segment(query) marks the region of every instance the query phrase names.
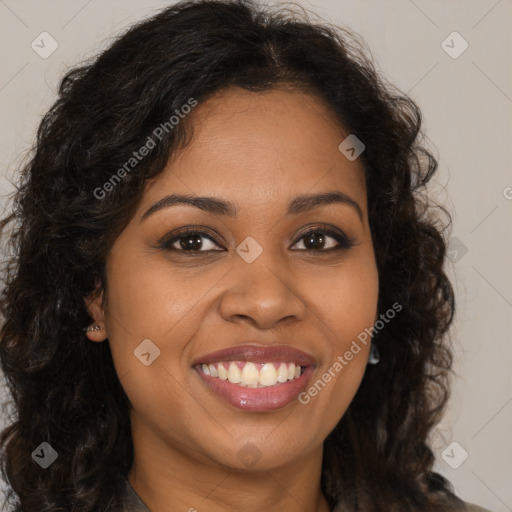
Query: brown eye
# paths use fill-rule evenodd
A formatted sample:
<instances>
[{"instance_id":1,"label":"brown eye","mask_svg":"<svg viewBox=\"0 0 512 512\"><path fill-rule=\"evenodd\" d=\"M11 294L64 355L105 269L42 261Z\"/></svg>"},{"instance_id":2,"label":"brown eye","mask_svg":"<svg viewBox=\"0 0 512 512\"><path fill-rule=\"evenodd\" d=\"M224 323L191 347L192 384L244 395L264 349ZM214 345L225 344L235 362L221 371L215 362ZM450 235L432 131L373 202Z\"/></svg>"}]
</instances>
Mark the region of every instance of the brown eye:
<instances>
[{"instance_id":1,"label":"brown eye","mask_svg":"<svg viewBox=\"0 0 512 512\"><path fill-rule=\"evenodd\" d=\"M173 233L160 242L157 247L161 249L180 252L195 253L200 253L207 252L216 251L220 250L213 248L219 245L214 236L203 231L188 229L177 233ZM206 244L203 240L207 240Z\"/></svg>"},{"instance_id":2,"label":"brown eye","mask_svg":"<svg viewBox=\"0 0 512 512\"><path fill-rule=\"evenodd\" d=\"M348 239L348 237L341 232L337 232L327 228L312 228L301 235L298 243L303 240L304 250L316 252L328 252L347 249L354 245L352 241Z\"/></svg>"}]
</instances>

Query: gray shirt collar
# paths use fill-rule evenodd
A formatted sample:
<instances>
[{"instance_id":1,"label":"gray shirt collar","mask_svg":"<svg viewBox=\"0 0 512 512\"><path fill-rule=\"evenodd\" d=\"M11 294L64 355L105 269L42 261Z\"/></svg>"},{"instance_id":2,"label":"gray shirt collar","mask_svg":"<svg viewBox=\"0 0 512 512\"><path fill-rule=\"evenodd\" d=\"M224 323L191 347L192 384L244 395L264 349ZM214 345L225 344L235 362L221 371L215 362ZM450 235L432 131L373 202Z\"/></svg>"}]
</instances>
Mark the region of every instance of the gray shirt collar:
<instances>
[{"instance_id":1,"label":"gray shirt collar","mask_svg":"<svg viewBox=\"0 0 512 512\"><path fill-rule=\"evenodd\" d=\"M123 500L124 509L123 512L150 512L149 508L145 504L132 487L126 478L124 483L125 489ZM462 501L458 500L460 508L455 509L460 511L475 512L491 512L486 509L481 508L471 504L467 504ZM344 508L339 503L334 507L333 512L343 512Z\"/></svg>"},{"instance_id":2,"label":"gray shirt collar","mask_svg":"<svg viewBox=\"0 0 512 512\"><path fill-rule=\"evenodd\" d=\"M123 502L124 508L123 512L150 512L149 508L145 504L142 500L137 494L126 478L124 485L125 487L124 498L123 496L124 504ZM333 512L342 512L342 509L337 506L333 509Z\"/></svg>"},{"instance_id":3,"label":"gray shirt collar","mask_svg":"<svg viewBox=\"0 0 512 512\"><path fill-rule=\"evenodd\" d=\"M149 508L145 504L142 500L137 494L126 478L124 485L125 485L124 500L124 508L123 512L150 512Z\"/></svg>"}]
</instances>

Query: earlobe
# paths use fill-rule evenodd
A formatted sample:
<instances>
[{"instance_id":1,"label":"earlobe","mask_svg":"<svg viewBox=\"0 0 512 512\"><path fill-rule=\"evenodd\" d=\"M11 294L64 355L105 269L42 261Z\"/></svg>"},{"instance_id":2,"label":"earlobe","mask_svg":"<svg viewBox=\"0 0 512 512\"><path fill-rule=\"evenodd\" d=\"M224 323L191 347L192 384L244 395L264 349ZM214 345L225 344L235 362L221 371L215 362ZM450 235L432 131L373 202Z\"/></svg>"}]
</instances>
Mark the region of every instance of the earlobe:
<instances>
[{"instance_id":1,"label":"earlobe","mask_svg":"<svg viewBox=\"0 0 512 512\"><path fill-rule=\"evenodd\" d=\"M94 342L100 342L104 341L107 337L105 328L98 324L92 324L85 329L87 338Z\"/></svg>"}]
</instances>

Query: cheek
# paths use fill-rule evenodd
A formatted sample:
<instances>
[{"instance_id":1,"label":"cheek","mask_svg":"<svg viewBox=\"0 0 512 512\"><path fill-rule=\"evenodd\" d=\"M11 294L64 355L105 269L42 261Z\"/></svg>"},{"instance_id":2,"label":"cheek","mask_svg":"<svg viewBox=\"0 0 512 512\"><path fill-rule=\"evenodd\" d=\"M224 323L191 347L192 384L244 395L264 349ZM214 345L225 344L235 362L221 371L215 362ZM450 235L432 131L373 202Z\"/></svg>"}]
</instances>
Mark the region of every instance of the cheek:
<instances>
[{"instance_id":1,"label":"cheek","mask_svg":"<svg viewBox=\"0 0 512 512\"><path fill-rule=\"evenodd\" d=\"M316 292L311 294L323 328L329 346L318 375L307 391L312 400L318 400L320 407L329 418L326 423L335 425L341 415L348 407L358 389L366 369L371 337L371 331L377 315L378 291L378 274L372 252L352 260L344 266L339 268L331 275L323 278L320 286L316 285Z\"/></svg>"},{"instance_id":2,"label":"cheek","mask_svg":"<svg viewBox=\"0 0 512 512\"><path fill-rule=\"evenodd\" d=\"M340 344L339 349L345 348L353 340L357 340L359 335L374 325L377 313L378 295L378 277L376 272L370 268L365 268L360 271L350 272L343 281L343 285L336 290L332 289L332 299L335 305L333 309L335 312L338 329L342 335L339 339L344 341Z\"/></svg>"},{"instance_id":3,"label":"cheek","mask_svg":"<svg viewBox=\"0 0 512 512\"><path fill-rule=\"evenodd\" d=\"M108 282L108 305L106 319L109 342L117 375L135 411L156 427L159 422L164 425L173 425L172 408L182 409L188 405L189 395L185 393L177 394L176 390L183 379L179 365L184 347L191 334L187 329L197 328L197 322L190 322L198 294L198 290L187 286L169 271L169 266L158 262L148 264L131 251L114 252L107 268ZM162 410L162 404L168 404L168 410Z\"/></svg>"},{"instance_id":4,"label":"cheek","mask_svg":"<svg viewBox=\"0 0 512 512\"><path fill-rule=\"evenodd\" d=\"M148 338L158 340L158 344L166 345L170 336L176 339L174 331L170 332L177 324L183 324L182 320L194 314L194 307L204 292L202 288L198 288L199 282L193 279L186 270L177 272L165 258L156 258L127 249L123 251L113 251L107 267L109 281L108 288L108 314L111 320L108 326L109 336L112 335L117 339L128 337L133 342ZM208 282L215 277L204 275L200 281Z\"/></svg>"},{"instance_id":5,"label":"cheek","mask_svg":"<svg viewBox=\"0 0 512 512\"><path fill-rule=\"evenodd\" d=\"M330 269L316 284L310 283L309 299L313 301L316 311L327 328L326 333L331 342L331 347L333 351L332 357L342 354L361 333L373 326L377 315L378 294L379 292L377 268L373 256L373 252L365 251L335 269ZM366 348L363 343L362 348Z\"/></svg>"}]
</instances>

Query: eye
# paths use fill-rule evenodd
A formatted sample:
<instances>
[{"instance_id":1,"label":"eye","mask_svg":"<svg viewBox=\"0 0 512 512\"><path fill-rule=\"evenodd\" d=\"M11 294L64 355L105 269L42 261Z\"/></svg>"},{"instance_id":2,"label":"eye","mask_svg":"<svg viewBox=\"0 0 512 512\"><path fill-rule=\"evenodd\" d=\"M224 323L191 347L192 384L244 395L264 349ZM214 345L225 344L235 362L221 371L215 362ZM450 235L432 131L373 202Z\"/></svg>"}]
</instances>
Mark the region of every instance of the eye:
<instances>
[{"instance_id":1,"label":"eye","mask_svg":"<svg viewBox=\"0 0 512 512\"><path fill-rule=\"evenodd\" d=\"M308 230L300 236L299 240L296 244L302 243L304 250L315 252L328 252L348 249L354 245L353 241L348 238L344 233L336 231L326 226L320 226ZM324 246L328 244L328 248Z\"/></svg>"},{"instance_id":2,"label":"eye","mask_svg":"<svg viewBox=\"0 0 512 512\"><path fill-rule=\"evenodd\" d=\"M213 246L220 245L215 236L206 232L195 229L187 228L177 233L173 233L169 236L165 238L158 244L157 248L167 250L190 253L197 253L210 252L215 250L219 251L219 249L214 249ZM206 244L201 240L205 238L208 242Z\"/></svg>"},{"instance_id":3,"label":"eye","mask_svg":"<svg viewBox=\"0 0 512 512\"><path fill-rule=\"evenodd\" d=\"M214 249L221 245L214 234L194 228L187 228L176 232L172 233L164 238L157 246L158 249L173 251L191 254L198 254L216 251L224 251L227 249ZM319 226L308 230L302 234L294 245L302 244L304 248L298 250L322 253L350 249L354 244L343 232L334 230L326 226Z\"/></svg>"}]
</instances>

